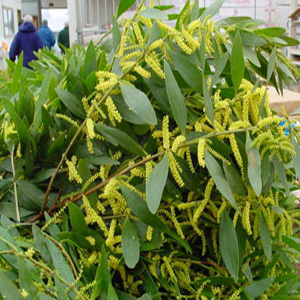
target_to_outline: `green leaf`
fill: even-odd
[[[65,90],[58,88],[56,88],[56,91],[59,97],[67,109],[73,114],[78,117],[85,120],[86,114],[83,107],[81,102],[79,99],[69,92]]]
[[[295,157],[294,155],[292,160],[293,166],[294,168],[298,177],[300,177],[300,147],[295,138],[293,138],[292,143],[294,147],[294,149],[296,153]]]
[[[25,299],[30,300],[34,300],[37,295],[37,291],[34,285],[33,286],[32,275],[30,271],[29,271],[28,267],[24,258],[18,257],[18,268],[20,284],[20,287],[28,292],[28,297]]]
[[[246,287],[245,289],[250,295],[251,296],[255,298],[260,296],[261,295],[271,286],[274,281],[274,278],[265,278]]]
[[[260,227],[259,225],[260,231],[260,235],[263,247],[264,252],[268,260],[270,260],[272,256],[272,240],[267,226],[265,220],[264,216],[261,213],[260,218]]]
[[[242,41],[241,38],[240,33],[237,29],[236,35],[234,40],[231,54],[230,59],[231,75],[234,89],[237,91],[243,78],[244,78],[244,58]]]
[[[5,272],[0,270],[0,294],[2,295],[3,299],[14,300],[24,300],[16,286],[11,282],[5,274]]]
[[[239,248],[237,236],[231,219],[228,213],[224,212],[221,218],[219,240],[220,238],[220,249],[223,260],[227,268],[233,279],[237,282],[239,273]]]
[[[165,155],[161,162],[155,166],[155,167],[152,171],[146,184],[146,188],[147,202],[149,209],[151,213],[155,214],[160,204],[164,188],[168,177],[169,165],[168,161],[168,157],[169,156]]]
[[[105,250],[105,246],[104,245],[102,246],[100,262],[97,268],[97,270],[95,280],[96,280],[96,284],[93,288],[91,296],[91,300],[98,299],[97,297],[100,296],[100,299],[106,299],[108,293],[109,285],[111,285],[112,284],[111,279],[110,269],[108,263],[107,254]]]
[[[155,19],[164,20],[168,20],[168,15],[162,11],[154,8],[148,8],[146,9],[141,11],[140,14],[141,15],[146,18]]]
[[[86,79],[92,72],[97,70],[97,63],[96,50],[93,41],[90,41],[90,42],[86,51],[84,63],[85,77]]]
[[[49,148],[47,152],[47,157],[49,158],[53,156],[55,154],[57,154],[61,152],[64,146],[66,139],[66,134],[60,134],[53,142]]]
[[[131,110],[136,114],[143,120],[148,124],[152,125],[156,125],[157,124],[157,120],[155,112],[147,96],[141,91],[127,84],[122,84],[121,87],[122,94],[126,103],[128,106],[130,110]]]
[[[191,10],[190,16],[190,20],[191,22],[197,20],[199,17],[199,0],[195,0]]]
[[[137,0],[120,0],[120,1],[117,11],[117,18],[119,18],[119,16],[120,16],[132,6],[136,1]]]
[[[182,134],[184,134],[186,128],[187,118],[187,111],[184,98],[178,85],[170,67],[170,66],[166,60],[164,62],[164,70],[166,78],[166,86],[168,97],[172,112],[176,122],[181,130]]]
[[[59,273],[61,277],[69,283],[72,283],[74,280],[74,276],[71,269],[62,253],[61,252],[57,245],[56,245],[51,241],[47,238],[46,239],[46,243],[48,248],[55,268]]]
[[[228,61],[229,55],[229,53],[227,52],[220,57],[216,63],[216,69],[212,79],[212,84],[210,85],[214,86],[216,84],[220,77]]]
[[[221,167],[215,158],[207,151],[205,151],[205,162],[206,166],[216,185],[216,186],[223,196],[236,208],[238,207],[233,195],[231,188],[228,182],[225,177],[225,176]]]
[[[279,160],[277,156],[276,156],[272,159],[273,163],[274,167],[275,167],[276,173],[278,177],[286,191],[288,195],[290,195],[290,191],[288,182],[286,174],[285,168],[282,162],[280,161]]]
[[[17,183],[18,190],[25,196],[29,199],[30,199],[32,203],[34,203],[36,207],[40,207],[44,199],[44,192],[35,185],[28,181],[22,180],[18,180]]]
[[[57,234],[58,238],[59,236],[60,241],[68,242],[76,246],[77,247],[84,249],[93,249],[93,247],[87,239],[82,235],[78,233],[74,232],[62,232]]]
[[[201,16],[200,20],[202,21],[208,16],[209,16],[213,17],[220,9],[225,1],[226,0],[215,0],[212,4],[207,7]]]
[[[205,107],[205,111],[207,115],[208,118],[213,125],[214,122],[214,114],[213,101],[209,93],[209,91],[207,85],[206,79],[204,75],[204,70],[203,73],[203,78],[202,76],[203,84],[204,101]]]
[[[264,35],[272,37],[280,37],[285,34],[286,31],[287,30],[281,27],[270,27],[268,28],[258,29],[253,31],[253,33],[261,35]]]
[[[113,23],[113,48],[115,52],[116,52],[120,43],[121,39],[121,34],[120,27],[115,17],[113,15],[112,19]]]
[[[285,236],[283,236],[282,239],[284,243],[300,253],[300,244],[293,239],[289,237]]]
[[[175,67],[179,72],[183,78],[187,83],[187,84],[200,93],[202,93],[203,89],[202,84],[202,74],[199,68],[185,56],[174,51],[170,51],[170,54]]]
[[[229,166],[227,163],[223,163],[223,167],[226,179],[230,186],[232,191],[233,191],[238,195],[246,195],[246,189],[244,184],[241,178],[241,175],[236,168],[232,162]]]
[[[107,300],[117,300],[119,299],[115,290],[111,284],[110,284],[108,289],[108,293]]]
[[[246,148],[248,160],[248,177],[251,185],[257,196],[261,195],[262,188],[261,167],[261,160],[259,151],[254,147],[251,147],[252,140],[251,139],[248,133],[247,135]]]
[[[34,240],[34,244],[37,249],[38,249],[41,256],[44,261],[49,265],[51,262],[52,261],[51,256],[49,250],[47,246],[45,237],[39,228],[35,225],[33,225],[32,231]]]
[[[21,141],[25,144],[26,144],[31,140],[31,136],[28,128],[18,114],[15,109],[14,105],[6,98],[2,98],[1,100],[4,107],[7,112],[8,113],[15,124],[17,131],[19,137]]]
[[[274,71],[276,59],[277,51],[276,47],[274,47],[270,56],[269,59],[267,70],[267,81],[269,82],[271,78]]]
[[[124,258],[124,260],[128,268],[133,269],[134,269],[138,262],[139,262],[140,252],[140,243],[138,234],[135,227],[134,226],[130,221],[128,218],[125,222],[124,227],[122,233],[122,250]]]
[[[74,232],[77,233],[84,235],[87,233],[88,229],[84,216],[81,209],[75,204],[73,203],[68,203],[68,207],[70,216],[70,221]]]
[[[122,131],[116,128],[110,127],[105,125],[97,124],[96,126],[95,124],[95,129],[105,137],[107,138],[110,143],[116,146],[119,145],[130,152],[137,155],[145,155],[144,151],[143,150],[132,138]]]
[[[261,66],[260,61],[259,61],[255,50],[252,50],[251,47],[246,47],[245,45],[244,50],[244,52],[246,57],[248,60],[249,61],[256,66],[259,67]]]
[[[14,70],[13,80],[12,85],[12,94],[13,94],[17,93],[20,86],[20,81],[22,73],[23,65],[23,52],[21,52],[21,54],[18,58],[18,60]]]

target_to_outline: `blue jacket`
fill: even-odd
[[[23,67],[29,67],[29,63],[33,60],[38,60],[34,53],[40,49],[44,47],[34,25],[28,22],[26,22],[20,26],[19,31],[15,37],[12,44],[10,48],[9,55],[10,60],[15,61],[16,57],[20,56],[23,50]]]
[[[44,46],[50,49],[55,45],[55,36],[54,34],[48,26],[44,25],[43,26],[42,25],[38,31],[40,37]]]

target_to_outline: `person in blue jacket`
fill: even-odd
[[[29,63],[33,60],[38,60],[34,53],[39,51],[38,50],[43,48],[43,44],[39,35],[33,23],[33,18],[29,15],[25,15],[23,19],[23,24],[19,27],[19,31],[15,37],[12,44],[10,48],[9,55],[10,60],[14,62],[21,54],[23,51],[23,66],[29,68]]]
[[[50,50],[53,46],[54,48],[55,42],[55,36],[51,29],[48,26],[48,21],[44,19],[42,25],[38,31],[40,37],[44,46],[48,48]]]

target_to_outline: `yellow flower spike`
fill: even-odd
[[[250,101],[249,97],[245,96],[244,98],[243,105],[243,121],[247,123],[249,123],[249,103]]]
[[[214,29],[214,24],[213,19],[210,19],[209,23],[208,21],[208,31],[211,33],[213,33]]]
[[[191,155],[190,149],[188,148],[185,153],[186,153],[186,157],[190,171],[194,174],[196,172],[194,167],[193,164],[192,158]]]
[[[94,154],[94,146],[92,140],[88,137],[90,136],[86,136],[87,143],[87,147],[90,154]]]
[[[222,204],[219,209],[217,215],[217,222],[220,223],[220,221],[221,217],[227,206],[227,201],[225,200],[223,200]]]
[[[69,117],[65,115],[61,114],[56,114],[55,116],[58,118],[63,120],[69,123],[74,126],[74,127],[79,128],[79,126],[77,122],[73,120]]]
[[[134,69],[135,73],[136,72],[142,77],[146,79],[149,79],[151,77],[151,73],[140,66],[136,66]]]
[[[146,237],[148,241],[151,241],[152,240],[153,228],[154,227],[148,226],[147,229]]]
[[[94,237],[90,236],[89,236],[85,238],[87,239],[86,240],[93,246],[95,246],[95,244],[96,242]]]
[[[174,38],[179,47],[187,54],[190,55],[193,53],[193,49],[192,49],[186,44],[181,36],[175,36]]]
[[[165,75],[162,69],[161,68],[160,64],[150,55],[146,55],[145,60],[146,62],[149,66],[161,79],[165,79]]]
[[[176,137],[172,144],[172,151],[173,153],[177,153],[178,149],[179,146],[186,140],[184,136],[180,135]]]
[[[204,168],[205,167],[204,152],[206,144],[206,140],[204,138],[200,138],[198,144],[198,149],[197,153],[199,165]]]
[[[133,66],[135,62],[129,61],[129,60],[133,59],[137,59],[141,58],[142,54],[142,52],[140,51],[134,51],[122,57],[121,62],[120,60],[120,65],[125,67],[126,63],[133,64],[130,66]]]
[[[145,45],[145,41],[143,37],[139,26],[137,22],[133,22],[133,29],[139,45],[143,46]]]
[[[200,47],[200,43],[189,34],[189,32],[184,29],[182,29],[182,34],[188,45],[189,45],[193,52],[195,51]]]
[[[116,120],[119,124],[122,120],[122,118],[115,105],[111,97],[107,97],[106,101],[105,102],[106,108],[107,106],[108,114],[109,118],[113,126],[116,126]]]
[[[252,235],[252,232],[250,218],[250,213],[251,203],[248,201],[247,201],[243,211],[242,220],[243,226],[246,231],[248,235]]]
[[[259,121],[257,125],[260,128],[262,128],[266,126],[270,126],[273,125],[278,126],[282,121],[282,120],[279,116],[273,115],[273,116],[265,118]]]
[[[154,49],[162,47],[164,43],[163,39],[159,39],[157,40],[150,45],[148,49],[150,50],[148,51],[156,50]]]
[[[219,153],[213,149],[208,145],[206,145],[207,150],[214,156],[219,159],[221,160],[228,165],[232,164],[230,162],[230,161],[223,156]]]
[[[260,233],[259,224],[259,214],[257,214],[259,213],[255,214],[253,226],[253,238],[256,239],[258,238]]]
[[[159,24],[160,29],[165,30],[171,35],[175,35],[179,33],[178,32],[175,28],[168,25],[160,21],[158,21],[158,26]]]
[[[214,253],[217,258],[219,256],[218,241],[218,231],[217,229],[213,229],[212,232],[212,240]]]
[[[167,115],[163,117],[162,127],[163,143],[164,149],[168,150],[170,147],[170,140],[169,123],[169,116]]]
[[[151,20],[140,15],[137,16],[137,17],[144,25],[150,29],[153,27],[152,21]]]
[[[77,162],[77,160],[76,156],[73,156],[71,160],[72,161],[66,160],[67,167],[68,165],[69,180],[72,181],[74,180],[75,181],[79,184],[83,183],[82,182],[82,179],[78,173],[75,165]]]
[[[200,28],[201,24],[200,20],[196,20],[192,22],[188,25],[188,32],[191,34],[193,34],[196,30]]]
[[[172,267],[170,263],[168,258],[164,256],[163,258],[164,264],[169,274],[169,275],[173,281],[174,280],[176,283],[177,281],[177,277],[176,277]]]
[[[234,292],[230,297],[228,300],[240,300],[240,295],[243,290],[243,288],[240,288]]]
[[[29,293],[24,289],[22,289],[20,295],[21,293],[21,295],[25,300],[29,295]]]
[[[116,219],[113,219],[111,222],[108,234],[106,241],[106,245],[111,249],[113,249],[114,241],[114,237],[117,221],[116,223]]]
[[[174,180],[175,180],[179,187],[183,187],[184,185],[184,183],[180,175],[180,172],[182,172],[182,170],[171,151],[167,151],[168,158],[171,172],[173,176]]]
[[[235,134],[231,134],[230,133],[229,138],[233,153],[238,164],[243,171],[243,160],[240,153],[237,142],[235,136]]]
[[[87,120],[86,126],[87,124],[87,132],[90,139],[93,139],[95,136],[94,128],[94,124],[93,122],[89,117]]]
[[[174,206],[172,206],[170,207],[171,211],[171,218],[175,228],[179,236],[183,239],[185,239],[185,237],[181,227],[176,217],[175,209]]]

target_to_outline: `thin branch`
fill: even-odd
[[[14,160],[14,147],[13,147],[11,155],[11,164],[13,176],[13,180],[14,194],[15,205],[16,213],[16,219],[19,224],[21,220],[20,219],[19,205],[18,200],[17,188],[16,181],[16,176]]]

